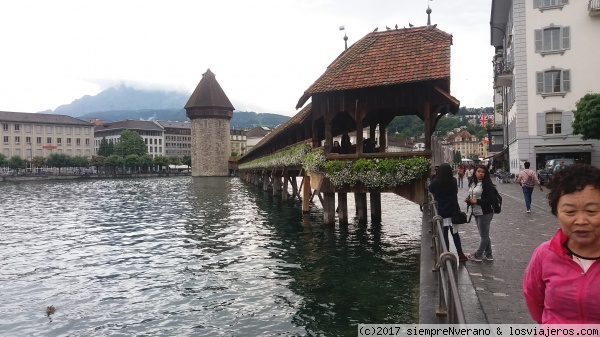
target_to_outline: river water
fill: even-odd
[[[421,216],[418,206],[391,194],[382,195],[383,220],[381,225],[360,225],[351,217],[348,227],[323,226],[320,205],[312,205],[310,217],[302,217],[300,200],[285,202],[237,178],[206,178],[172,177],[168,178],[8,183],[0,183],[0,336],[356,336],[358,323],[416,323],[418,319],[418,268]],[[52,304],[56,309],[54,314],[46,315],[46,308]],[[353,198],[348,197],[349,211],[354,212]]]

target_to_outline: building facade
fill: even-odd
[[[600,165],[599,140],[582,140],[580,135],[574,135],[572,130],[573,112],[576,102],[587,93],[600,93],[600,82],[597,77],[600,72],[598,34],[600,26],[600,0],[493,0],[490,23],[491,43],[495,48],[494,63],[494,89],[495,105],[500,104],[504,122],[504,141],[507,148],[507,169],[514,173],[518,172],[525,161],[529,161],[537,168],[542,167],[546,160],[563,157],[576,159],[574,161]]]
[[[97,125],[94,129],[94,149],[94,154],[98,153],[102,139],[105,138],[108,142],[116,144],[120,141],[120,135],[123,130],[130,130],[136,132],[144,139],[148,149],[148,154],[154,158],[159,155],[164,156],[165,154],[164,137],[164,129],[159,125],[151,121],[144,121],[125,120],[117,122],[107,123]]]
[[[187,122],[154,121],[164,130],[165,155],[168,157],[176,157],[182,160],[184,156],[191,156],[192,137],[191,136],[191,123]]]
[[[231,156],[241,156],[245,154],[247,150],[247,144],[246,131],[238,129],[230,129],[231,149]]]
[[[0,111],[0,129],[1,153],[7,157],[18,156],[26,160],[31,161],[33,157],[42,157],[47,158],[50,154],[61,153],[70,156],[81,156],[89,158],[94,154],[93,147],[94,134],[93,130],[94,124],[65,115],[13,112]]]

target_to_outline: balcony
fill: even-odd
[[[494,63],[494,86],[505,86],[509,87],[512,85],[513,77],[513,63],[504,61]]]
[[[588,9],[590,17],[591,16],[596,16],[600,15],[600,0],[589,0]]]

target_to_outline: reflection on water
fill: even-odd
[[[173,178],[0,184],[0,335],[21,336],[89,336],[93,335],[136,336],[355,336],[357,323],[416,323],[420,213],[417,206],[397,197],[385,194],[382,198],[383,219],[381,226],[361,225],[351,219],[347,227],[324,227],[320,210],[315,206],[310,215],[302,218],[300,201],[285,202],[235,178]],[[48,318],[45,308],[54,305],[57,311]],[[349,197],[349,211],[353,208]]]

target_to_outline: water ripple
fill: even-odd
[[[0,335],[25,336],[340,336],[356,334],[356,323],[415,323],[420,214],[418,207],[398,197],[386,195],[382,197],[384,213],[382,225],[359,225],[354,218],[346,228],[323,226],[318,204],[311,211],[310,218],[302,218],[299,201],[283,202],[256,187],[242,183],[240,179],[173,177],[160,179],[146,179],[11,183],[0,185],[0,302]],[[56,313],[46,318],[45,308],[51,304],[57,308]],[[355,209],[349,199],[349,210]]]

